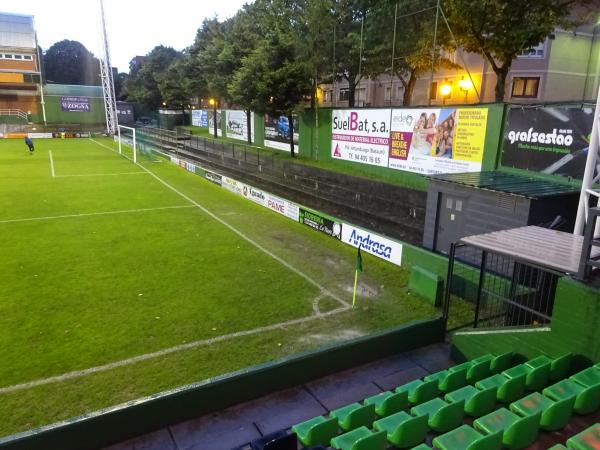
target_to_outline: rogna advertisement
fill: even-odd
[[[356,109],[334,110],[332,118],[332,143],[331,152],[333,158],[424,174],[475,172],[481,170],[486,132],[487,120],[487,108],[423,108],[421,109]]]

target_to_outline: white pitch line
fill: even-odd
[[[324,293],[336,300],[345,307],[350,307],[350,304],[333,293],[306,274],[289,263],[246,235],[224,220],[213,213],[203,206],[162,179],[142,165],[136,162],[135,164],[141,168],[162,184],[186,200],[236,234],[287,268],[301,277]],[[115,150],[91,138],[90,139],[95,143],[116,153]],[[125,155],[121,155],[131,161],[134,162]]]
[[[36,217],[16,219],[0,220],[0,224],[1,224],[36,221],[41,221],[54,219],[71,218],[93,216],[98,216],[120,214],[134,213],[152,211],[187,208],[194,208],[194,205],[179,205],[175,206],[171,206],[150,208],[144,208],[124,210],[107,211],[88,213],[70,214],[51,216]]]
[[[48,153],[49,154],[50,166],[51,172],[51,176],[54,177],[55,177],[55,171],[53,159],[52,152],[50,149]]]
[[[181,351],[195,348],[241,337],[249,336],[261,333],[304,323],[336,314],[347,311],[350,308],[342,307],[331,311],[310,316],[248,330],[233,333],[212,338],[194,341],[154,352],[145,354],[122,360],[78,371],[74,371],[55,376],[0,388],[0,394],[5,394],[34,387],[83,377],[92,374],[106,371],[144,361],[164,356]]]
[[[105,173],[85,174],[81,174],[59,175],[54,176],[58,178],[77,177],[91,177],[108,176],[131,175],[147,175],[147,173],[142,171],[135,171],[137,172],[133,172],[111,173]]]

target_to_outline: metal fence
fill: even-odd
[[[550,323],[558,278],[563,274],[520,261],[510,256],[488,252],[472,246],[458,243],[452,245],[449,263],[447,284],[444,302],[444,315],[448,318],[450,327],[454,329],[467,327],[480,328],[523,327],[542,326]]]

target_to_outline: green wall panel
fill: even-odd
[[[61,109],[61,97],[57,96],[46,96],[45,101],[46,119],[48,124],[101,124],[105,123],[104,103],[102,98],[89,98],[91,112],[63,112]]]

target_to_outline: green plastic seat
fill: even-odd
[[[464,401],[460,401],[453,403],[448,403],[438,397],[427,402],[413,407],[410,411],[413,416],[428,416],[428,424],[431,429],[437,432],[443,433],[456,428],[461,425],[464,415]]]
[[[350,431],[362,426],[371,427],[376,415],[375,412],[375,404],[363,405],[356,403],[351,404],[330,412],[330,416],[337,419],[340,428],[345,431]]]
[[[375,405],[375,411],[378,417],[385,417],[405,409],[408,405],[408,392],[406,391],[394,393],[387,391],[371,397],[366,398],[363,402],[364,405],[373,404]]]
[[[535,392],[517,401],[513,402],[510,406],[510,410],[522,416],[526,416],[538,413],[541,413],[540,428],[549,431],[555,431],[564,428],[571,418],[575,401],[575,397],[568,398],[563,400],[554,401],[539,393]]]
[[[523,396],[525,389],[525,375],[517,376],[513,378],[509,378],[500,373],[489,377],[476,383],[476,387],[481,390],[489,389],[493,387],[497,388],[497,400],[504,403],[510,403]]]
[[[494,355],[488,354],[479,357],[474,359],[466,363],[468,366],[466,379],[469,384],[473,384],[480,380],[485,378],[490,375],[490,365]],[[457,369],[461,366],[455,366]],[[455,368],[451,368],[448,370],[452,370]]]
[[[572,353],[567,353],[552,360],[551,364],[550,377],[550,381],[556,381],[564,379],[568,374],[570,369],[572,357]]]
[[[426,382],[434,380],[438,382],[438,387],[439,391],[446,393],[460,388],[466,385],[467,381],[466,377],[467,375],[467,368],[458,368],[454,370],[445,370],[429,375],[424,378]]]
[[[500,450],[502,446],[502,432],[498,432],[490,435],[484,435],[467,425],[463,425],[456,429],[435,438],[433,442],[434,447],[441,450]]]
[[[524,376],[525,378],[525,385],[526,389],[533,391],[542,389],[548,385],[551,364],[550,360],[541,363],[539,359],[530,361],[537,365],[532,366],[527,363],[517,365],[502,372],[503,375],[509,378],[514,378]]]
[[[568,450],[568,447],[567,447],[562,444],[557,444],[547,449],[550,450]]]
[[[566,400],[564,399],[575,398],[574,411],[579,414],[588,414],[597,410],[600,406],[600,385],[589,387],[585,387],[577,383],[570,379],[566,379],[554,384],[543,390],[543,394],[547,397],[555,401]]]
[[[399,448],[406,448],[418,445],[424,441],[428,429],[428,416],[423,416],[415,417],[410,415],[403,411],[375,421],[373,425],[374,429],[378,431],[386,431],[388,442]]]
[[[302,444],[308,447],[319,445],[329,445],[331,439],[338,434],[338,423],[336,418],[326,418],[322,416],[319,416],[293,426],[291,431],[295,432],[298,438]]]
[[[386,446],[386,434],[384,431],[372,433],[367,427],[362,426],[351,431],[331,439],[331,446],[336,449],[341,450],[384,450]]]
[[[496,386],[481,390],[469,385],[445,395],[444,399],[448,402],[455,402],[464,401],[464,413],[470,416],[476,418],[489,413],[494,409],[496,405],[497,388]]]
[[[502,431],[502,440],[503,446],[511,450],[515,450],[530,446],[537,438],[541,416],[541,412],[524,417],[520,417],[514,413],[505,408],[501,408],[493,412],[474,421],[475,428],[482,431],[486,434],[494,434]]]
[[[438,383],[436,380],[429,381],[415,380],[411,382],[398,387],[395,390],[396,393],[404,392],[408,392],[408,399],[411,405],[416,405],[428,401],[434,398],[439,394]]]
[[[432,448],[425,444],[421,444],[417,446],[412,448],[411,450],[432,450],[430,449]]]
[[[596,423],[575,436],[573,436],[567,440],[567,447],[574,450],[597,450],[600,446],[600,423]]]
[[[590,367],[577,373],[570,377],[570,379],[585,387],[591,387],[596,385],[600,385],[600,370],[595,367]]]
[[[493,374],[499,373],[504,371],[511,367],[513,363],[513,352],[507,352],[502,354],[494,356],[490,362],[490,373]]]

